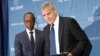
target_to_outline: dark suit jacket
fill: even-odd
[[[88,39],[86,35],[82,30],[79,25],[74,19],[67,17],[60,17],[59,22],[59,38],[60,48],[60,52],[70,52],[74,55],[72,56],[82,56],[84,52],[85,55],[88,55],[90,53],[88,52],[87,54],[86,50],[83,49],[87,49],[91,47],[87,47],[89,42],[89,44],[90,44]],[[45,42],[44,46],[45,44],[44,49],[44,56],[49,56],[50,55],[49,51],[50,47],[48,46],[50,46],[49,35],[50,29],[50,25],[47,25],[44,29],[44,34]]]
[[[43,54],[44,50],[43,52],[44,49],[43,48],[44,44],[43,46],[44,38],[41,36],[43,35],[41,31],[37,30],[35,31],[36,33],[36,41],[35,48],[35,52],[31,52],[33,51],[31,48],[28,36],[26,30],[24,30],[24,31],[16,35],[15,40],[14,47],[15,45],[15,56],[43,56],[44,52]],[[35,53],[35,55],[32,54]]]

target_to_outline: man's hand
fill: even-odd
[[[68,53],[68,55],[66,56],[72,56],[72,53]]]

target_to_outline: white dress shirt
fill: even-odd
[[[31,40],[31,38],[30,30],[26,28],[26,31],[28,35],[29,40]],[[33,32],[34,41],[36,42],[36,40],[35,33],[36,35],[34,28],[31,32]]]
[[[60,50],[59,43],[59,35],[58,37],[59,33],[59,17],[58,14],[54,23],[55,36],[56,49],[56,54],[60,54]],[[50,28],[51,30],[51,27]]]

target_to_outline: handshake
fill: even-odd
[[[59,56],[72,56],[72,54],[67,52],[61,52]]]

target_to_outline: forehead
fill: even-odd
[[[34,15],[30,14],[25,14],[24,18],[25,17],[32,17]]]
[[[27,14],[24,16],[24,20],[33,20],[33,15],[31,14]]]
[[[50,10],[51,12],[53,8],[50,6],[47,7],[41,10],[43,14],[46,13],[50,12]]]

